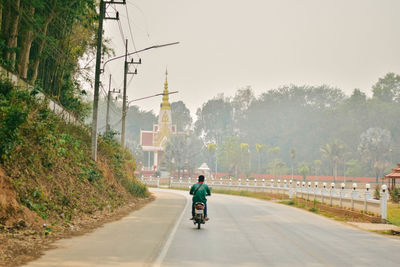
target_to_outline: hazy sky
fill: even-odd
[[[358,88],[370,95],[372,85],[387,72],[400,72],[400,0],[204,0],[200,1],[186,0],[127,0],[129,17],[135,43],[137,50],[153,45],[179,41],[180,45],[152,50],[141,54],[143,64],[138,67],[138,75],[134,76],[128,88],[128,100],[162,92],[165,70],[168,66],[170,91],[178,90],[179,94],[171,95],[171,102],[181,100],[190,108],[193,114],[204,102],[222,92],[227,96],[233,96],[236,90],[250,85],[257,95],[270,89],[289,84],[314,85],[326,84],[341,88],[349,95],[354,88]],[[124,54],[124,45],[117,21],[107,20],[105,24],[105,34],[111,41],[117,55]],[[122,88],[123,61],[117,61],[109,65],[102,79],[104,84],[108,84],[108,75],[111,71],[114,77],[113,87]],[[132,40],[129,31],[125,6],[116,6],[120,13],[123,34],[129,41],[129,51],[133,51]],[[157,114],[161,97],[135,103],[145,110],[153,109]],[[115,10],[108,8],[110,15]]]

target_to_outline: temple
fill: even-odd
[[[170,136],[174,135],[185,134],[183,133],[178,133],[176,125],[172,125],[172,118],[171,109],[169,101],[168,80],[167,81],[168,72],[166,72],[166,76],[164,86],[162,101],[158,118],[158,124],[153,124],[153,131],[145,131],[141,130],[140,135],[140,143],[144,152],[145,159],[143,165],[143,170],[148,171],[154,171],[159,170],[160,164],[161,164],[165,147],[167,141]]]

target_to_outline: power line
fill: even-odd
[[[122,27],[121,22],[122,21],[118,20],[118,25],[121,36],[123,43],[125,43],[125,39],[126,39],[124,35]]]
[[[135,53],[137,51],[133,35],[133,31],[132,30],[130,21],[128,9],[126,4],[125,6],[126,14],[127,14],[127,18],[129,29],[130,34],[134,49]]]

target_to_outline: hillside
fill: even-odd
[[[0,87],[0,265],[23,262],[25,255],[31,254],[49,239],[64,236],[69,232],[79,232],[80,228],[91,224],[95,221],[108,216],[123,207],[149,197],[148,189],[134,178],[135,162],[131,155],[126,151],[110,136],[100,136],[99,141],[98,163],[90,160],[90,136],[88,130],[82,127],[66,123],[53,114],[47,107],[46,103],[36,100],[29,91],[15,89],[8,81],[0,80]]]

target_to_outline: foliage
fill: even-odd
[[[374,191],[374,198],[379,200],[380,198],[380,185],[378,184],[376,184]]]
[[[171,103],[171,107],[172,123],[177,126],[177,131],[183,131],[188,130],[191,128],[192,122],[193,121],[190,114],[190,111],[182,101],[177,101],[179,102],[175,102]]]
[[[372,88],[374,97],[375,97],[382,101],[386,102],[390,102],[394,101],[398,103],[400,103],[400,76],[394,73],[387,73],[384,77],[379,79],[379,80]]]
[[[394,187],[391,191],[390,193],[392,201],[395,203],[399,203],[399,189],[396,187]]]
[[[308,165],[309,164],[303,163],[301,163],[299,169],[298,168],[298,173],[302,175],[303,177],[303,181],[306,180],[306,177],[309,173],[310,175],[310,169]]]
[[[68,0],[64,1],[54,0],[45,1],[35,0],[31,1],[21,0],[3,0],[0,9],[4,23],[1,23],[0,48],[1,60],[0,64],[12,71],[17,73],[21,78],[28,80],[33,84],[37,84],[43,91],[57,100],[65,107],[78,116],[84,115],[88,107],[83,103],[81,95],[85,93],[80,87],[79,76],[83,76],[83,71],[91,71],[86,68],[80,68],[79,61],[85,53],[93,53],[95,46],[96,22],[96,0]]]
[[[337,170],[339,162],[343,159],[345,147],[342,141],[337,139],[334,139],[331,143],[325,144],[322,148],[321,146],[322,157],[330,162],[332,167],[333,167],[333,171],[334,181],[336,181],[337,175]]]
[[[49,110],[45,101],[38,101],[27,92],[11,88],[7,82],[1,81],[0,86],[0,132],[8,137],[1,136],[0,147],[9,149],[6,151],[2,150],[2,157],[1,168],[6,172],[6,180],[13,188],[21,205],[35,212],[43,219],[60,220],[68,220],[81,213],[92,213],[107,207],[111,209],[126,203],[131,194],[137,196],[147,196],[148,192],[145,186],[138,182],[133,175],[133,158],[127,153],[123,154],[122,148],[111,137],[99,137],[99,165],[90,159],[90,137],[86,129],[66,123]],[[11,122],[5,118],[10,114],[18,114],[19,118],[13,118]],[[21,115],[21,109],[25,115]]]
[[[199,158],[202,147],[202,142],[192,133],[188,135],[179,135],[171,136],[166,144],[164,153],[163,162],[171,172],[177,171],[178,177],[182,176],[181,175],[181,171],[186,170],[193,172],[196,167],[199,163]]]
[[[218,152],[218,162],[220,162],[221,166],[227,170],[231,174],[237,177],[238,173],[238,169],[240,168],[242,161],[242,152],[241,150],[239,138],[235,137],[226,137],[225,142],[220,145],[220,148]]]
[[[378,128],[369,128],[366,132],[362,133],[360,137],[360,143],[358,147],[362,157],[366,162],[370,162],[371,166],[375,173],[377,183],[379,177],[387,166],[387,162],[384,157],[387,156],[390,150],[391,140],[391,135],[389,131],[384,129]]]
[[[0,162],[4,161],[9,155],[15,146],[18,142],[18,138],[20,133],[19,128],[22,124],[26,122],[28,116],[29,110],[28,105],[30,100],[29,93],[24,91],[20,91],[12,90],[12,87],[9,81],[0,80],[0,151]]]
[[[195,124],[195,131],[198,136],[204,136],[205,142],[213,142],[217,144],[221,144],[226,136],[232,136],[233,128],[232,121],[233,123],[233,109],[228,99],[225,99],[222,95],[210,100],[197,110],[196,114],[198,118]]]

